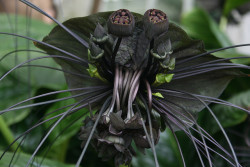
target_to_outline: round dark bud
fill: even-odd
[[[168,18],[166,14],[160,10],[156,9],[150,9],[145,12],[143,22],[146,35],[149,39],[151,39],[167,31],[169,26],[169,23]]]
[[[128,36],[132,34],[135,26],[135,22],[134,17],[130,11],[126,9],[121,9],[112,13],[109,18],[108,23],[108,32],[112,34],[120,37],[124,36]]]

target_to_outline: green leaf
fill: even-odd
[[[0,97],[1,101],[0,110],[3,110],[15,104],[28,97],[26,93],[29,91],[27,86],[25,84],[21,83],[17,84],[17,80],[10,77],[11,78],[5,78],[8,80],[3,80],[3,82],[1,82],[0,92]],[[18,110],[18,115],[15,111],[11,111],[4,114],[2,116],[5,120],[6,124],[9,126],[11,125],[19,122],[28,116],[30,109],[25,109],[19,112]],[[22,89],[19,88],[21,87]]]
[[[56,147],[61,144],[68,141],[71,137],[76,135],[79,131],[82,125],[82,120],[85,118],[81,115],[83,115],[83,113],[87,112],[87,109],[81,109],[75,113],[70,115],[63,119],[61,123],[52,131],[51,135],[49,135],[49,139],[52,141],[60,134],[60,137],[56,139],[56,141],[53,145],[53,147]],[[51,107],[49,109],[46,113],[50,113],[62,107],[75,103],[75,101],[74,99],[70,99],[68,100],[64,100],[56,103]],[[65,109],[64,109],[49,115],[46,119],[50,118],[59,114],[62,113],[66,112],[69,108],[69,107]],[[70,96],[72,95],[69,93],[65,93],[57,96],[57,99]],[[47,122],[44,124],[46,128],[50,127],[51,123],[52,122]],[[81,118],[76,121],[74,121],[78,118]],[[63,133],[61,135],[60,133],[62,132],[63,130]],[[69,127],[67,126],[72,125]],[[67,130],[64,129],[67,128]]]
[[[182,25],[186,28],[185,29],[190,36],[197,39],[203,40],[207,49],[210,49],[222,47],[231,46],[232,44],[227,36],[220,30],[218,25],[216,23],[204,10],[200,9],[195,9],[190,12],[185,14],[184,14],[181,20]]]
[[[156,78],[154,83],[153,84],[154,86],[158,86],[165,83],[170,83],[174,75],[175,74],[168,74],[160,73],[156,75]]]
[[[220,120],[223,127],[230,127],[241,123],[245,121],[248,115],[247,113],[241,110],[236,108],[230,107],[223,105],[216,105],[213,110],[214,110],[215,114],[217,114],[218,119]],[[235,95],[226,101],[246,109],[249,109],[250,107],[250,90],[236,94],[238,95]]]
[[[235,58],[245,56],[243,57],[247,57],[249,58],[239,59],[232,59],[231,62],[239,64],[243,64],[248,65],[250,64],[250,56],[248,55],[243,54],[235,52],[219,51],[221,52],[217,52],[214,54],[216,57],[223,58]]]
[[[212,109],[217,117],[221,123],[223,127],[231,127],[239,124],[245,121],[248,115],[246,112],[236,108],[227,106],[225,105],[217,105],[212,108]],[[237,94],[232,97],[229,99],[227,101],[240,107],[247,109],[249,109],[250,105],[250,90],[249,90]],[[220,131],[220,130],[217,124],[213,118],[212,119],[208,112],[201,114],[200,122],[202,123],[207,121],[204,119],[209,120],[209,126],[203,125],[207,127],[211,133],[214,133]]]
[[[164,98],[164,97],[161,93],[157,92],[156,93],[152,93],[152,95],[157,97]]]
[[[103,82],[107,82],[108,81],[104,78],[99,75],[101,74],[99,74],[97,69],[96,66],[92,65],[93,64],[88,64],[89,66],[90,67],[86,70],[88,71],[90,76],[93,77],[95,77],[103,81]]]
[[[56,161],[50,160],[45,158],[43,161],[42,165],[40,166],[40,162],[41,162],[43,158],[42,157],[38,157],[36,156],[35,160],[32,164],[33,167],[59,167],[73,167],[76,165],[64,164]],[[17,153],[18,155],[18,159],[15,161],[14,161],[12,165],[14,164],[14,167],[26,167],[27,164],[31,156],[31,155],[23,153]],[[0,165],[1,167],[5,167],[9,166],[9,164],[12,158],[13,154],[14,153],[9,152],[8,151],[2,159],[1,158]],[[0,151],[1,155],[2,153],[2,151]]]
[[[250,2],[250,0],[226,0],[225,5],[224,3],[223,15],[228,16],[231,11],[236,8],[240,6],[246,4],[244,3]]]
[[[182,163],[180,157],[178,156],[180,156],[175,140],[172,135],[170,131],[166,131],[168,132],[161,133],[160,136],[160,140],[158,144],[157,144],[155,148],[156,148],[157,157],[159,162],[159,166],[163,166],[180,167]],[[151,166],[155,166],[154,157],[152,151],[149,149],[146,150],[146,155],[142,154],[141,152],[137,151],[137,156],[134,158],[133,159],[132,163],[133,167],[140,167],[144,166],[146,167]]]
[[[168,74],[165,76],[165,80],[167,83],[171,83],[170,82],[172,79],[174,75],[175,74]]]
[[[18,82],[26,83],[30,82],[33,87],[37,88],[42,86],[46,86],[51,88],[58,89],[60,88],[61,83],[65,82],[62,72],[55,70],[48,69],[36,67],[31,67],[31,79],[28,70],[30,69],[26,66],[27,67],[22,67],[17,69],[14,73],[15,73],[14,77],[18,78]],[[1,61],[0,66],[0,76],[18,64],[27,61],[29,57],[33,58],[46,55],[38,53],[25,51],[23,52],[18,52],[16,60],[15,53],[11,54]],[[43,36],[49,32],[53,25],[49,25],[42,22],[42,21],[31,19],[30,22],[32,25],[29,30],[29,37],[39,40],[41,40]],[[15,45],[14,41],[15,37],[11,36],[4,35],[0,35],[0,40],[5,42],[1,42],[0,49],[0,56],[1,58],[6,54],[15,50]],[[17,38],[17,50],[26,49],[39,50],[33,45],[32,41],[28,41],[22,38]],[[27,34],[26,30],[27,26],[27,18],[23,16],[17,16],[18,31],[17,34],[23,35]],[[7,32],[12,33],[12,30],[8,21],[6,14],[0,14],[0,32]],[[60,66],[54,62],[50,57],[46,59],[42,59],[31,62],[28,64],[44,65],[56,68]],[[15,20],[15,15],[10,15],[10,20]],[[28,49],[27,44],[30,44]]]

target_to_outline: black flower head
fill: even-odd
[[[116,11],[111,14],[108,20],[107,27],[108,25],[108,31],[112,34],[116,35],[117,36],[128,36],[132,34],[135,26],[135,22],[133,14],[128,10],[126,9],[121,9]]]
[[[169,23],[168,18],[166,14],[160,10],[154,9],[150,9],[145,12],[143,20],[144,26],[144,28],[146,32],[146,36],[150,39],[151,39],[158,36],[163,33],[167,31],[169,26]]]
[[[232,78],[239,75],[245,75],[235,68],[250,68],[246,66],[233,64],[227,60],[218,58],[205,51],[201,41],[193,40],[179,27],[169,22],[165,13],[156,9],[151,9],[145,12],[144,16],[135,13],[131,13],[125,9],[121,9],[112,13],[108,12],[95,14],[87,17],[72,19],[64,23],[80,38],[88,40],[88,45],[84,46],[70,35],[61,30],[59,26],[55,27],[52,31],[43,41],[62,49],[66,52],[56,51],[38,43],[37,46],[52,55],[63,55],[63,58],[55,57],[56,62],[61,65],[70,89],[87,88],[77,92],[72,91],[81,108],[89,105],[97,110],[94,115],[85,119],[80,135],[84,154],[92,137],[92,144],[97,151],[99,156],[106,160],[114,158],[116,166],[123,164],[130,164],[131,160],[135,153],[132,143],[142,151],[147,148],[152,148],[156,161],[156,166],[158,166],[154,145],[158,143],[160,136],[160,131],[168,127],[173,133],[178,130],[184,131],[198,148],[198,154],[203,153],[211,164],[210,154],[204,138],[210,141],[214,145],[219,146],[216,142],[200,128],[196,121],[198,112],[206,108],[213,114],[208,106],[210,102],[226,103],[217,99]],[[189,128],[201,135],[201,139],[193,138]]]

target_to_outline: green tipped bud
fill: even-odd
[[[164,41],[161,43],[160,43],[157,45],[150,51],[153,56],[158,59],[164,59],[172,53],[171,48],[171,43],[169,39],[167,39],[164,43]]]
[[[109,37],[108,36],[106,30],[98,23],[94,31],[93,38],[92,36],[93,41],[99,43],[103,43],[107,41]]]
[[[93,42],[91,41],[89,45],[90,55],[91,59],[96,59],[94,60],[101,58],[104,54],[104,50],[103,50],[97,45]]]
[[[121,9],[112,13],[109,18],[108,23],[108,32],[112,34],[120,37],[124,36],[128,36],[132,34],[135,26],[135,22],[134,17],[130,11],[126,9]]]
[[[166,14],[160,10],[154,9],[150,9],[145,12],[143,21],[144,27],[146,34],[146,36],[150,39],[151,39],[167,31],[169,26],[169,23],[168,18]]]
[[[173,70],[175,67],[175,58],[172,57],[171,59],[169,56],[166,58],[161,62],[160,63],[161,67],[166,69]]]

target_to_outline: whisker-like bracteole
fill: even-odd
[[[66,59],[73,62],[81,64],[79,61],[72,59],[68,57],[56,55],[51,55],[47,56],[41,56],[36,58],[30,59],[26,61],[19,64],[7,72],[2,76],[0,77],[0,81],[2,80],[10,73],[23,65],[28,63],[31,62],[35,61],[36,60],[48,58],[57,58]]]
[[[88,112],[87,112],[83,114],[82,113],[82,117],[80,117],[74,120],[61,131],[53,140],[48,146],[48,147],[44,153],[43,157],[40,163],[40,165],[41,167],[44,160],[46,157],[46,156],[49,152],[51,148],[58,138],[68,129],[78,121],[84,117],[84,116],[88,114]]]
[[[65,30],[67,32],[71,35],[83,45],[84,47],[88,48],[89,46],[88,42],[87,42],[83,39],[78,36],[73,32],[70,30],[65,26],[58,21],[54,18],[49,15],[41,9],[30,2],[25,0],[18,0],[24,3],[37,11],[46,16],[52,20]]]
[[[173,104],[178,107],[183,109],[187,115],[188,114],[190,117],[190,118],[181,113],[176,110],[175,110],[168,105],[163,102],[160,103],[163,104],[168,108],[169,108],[169,111],[173,111],[179,114],[186,119],[192,123],[196,126],[198,130],[197,130],[193,127],[189,125],[185,125],[186,128],[190,127],[190,129],[191,129],[202,137],[206,138],[206,140],[207,140],[213,144],[218,148],[220,149],[230,157],[231,157],[230,153],[226,150],[207,132],[201,127],[199,126],[201,125],[198,125],[197,121],[194,119],[192,115],[191,115],[184,109],[180,106],[179,106],[168,100],[167,101],[172,104]],[[203,140],[203,144],[206,149],[207,145],[204,142]]]
[[[150,131],[151,147],[153,152],[156,165],[156,167],[159,167],[159,163],[157,157],[156,151],[155,150],[155,146],[153,133],[152,128],[152,121],[150,115],[150,109],[151,111],[150,107],[152,107],[152,104],[149,104],[153,101],[151,100],[153,99],[147,99],[150,100],[152,101],[148,103],[148,105],[146,101],[141,95],[141,98],[145,106],[149,105],[148,106],[147,108],[146,106],[146,110],[148,118],[149,125]],[[148,91],[149,93],[149,90]],[[149,141],[150,143],[150,140]]]
[[[166,112],[171,115],[168,115],[168,119],[169,119],[176,123],[174,124],[177,126],[185,132],[188,137],[199,145],[203,147],[206,147],[211,151],[215,153],[224,159],[229,163],[232,165],[234,164],[228,159],[221,154],[217,152],[213,149],[210,147],[206,145],[198,139],[192,135],[189,129],[190,125],[185,125],[185,123],[170,112],[172,112],[172,110],[167,111],[165,108],[167,107],[165,105],[164,103],[156,103],[160,105],[160,106],[163,105],[165,106],[164,108],[162,108],[163,109],[164,109],[164,110],[164,112]],[[230,156],[232,155],[227,152],[228,151],[224,151],[229,157],[233,159],[234,158]],[[200,160],[202,164],[203,167],[204,165],[202,158],[199,155],[200,159]],[[200,151],[196,150],[198,154],[200,153],[198,152]],[[191,129],[195,129],[193,128],[191,127]],[[206,137],[208,139],[205,135],[204,137]]]
[[[215,53],[221,51],[230,49],[234,48],[243,47],[249,47],[250,45],[250,44],[241,44],[239,45],[234,45],[226,47],[216,49],[200,54],[189,58],[184,60],[180,60],[180,61],[176,63],[176,65],[180,64],[185,63],[192,60],[200,57],[205,56],[209,54]]]
[[[67,113],[67,115],[66,116],[65,112],[52,117],[45,120],[41,122],[40,121],[44,119],[42,117],[39,122],[32,127],[26,131],[14,140],[11,145],[8,146],[8,147],[1,156],[0,158],[1,160],[7,150],[19,139],[23,136],[27,135],[29,133],[35,128],[43,124],[56,118],[62,119],[62,116],[66,117],[85,107],[90,103],[88,102],[94,102],[99,100],[106,96],[110,93],[110,91],[108,92],[104,92],[106,93],[102,94],[89,98],[85,98],[81,101],[70,105],[66,107],[68,107],[73,106],[67,111],[71,111]],[[82,105],[81,103],[86,100],[87,100],[87,103],[83,104]],[[80,104],[81,104],[80,106],[75,108],[75,106],[79,105]],[[47,133],[47,135],[45,137],[49,135]],[[62,109],[65,108],[64,106]],[[84,113],[86,114],[89,112]],[[51,114],[54,112],[50,113]],[[55,127],[54,125],[53,127]]]
[[[206,137],[206,139],[207,139],[213,143],[219,148],[222,150],[224,150],[224,148],[216,142],[217,141],[213,139],[205,130],[200,127],[203,132],[207,135],[208,135],[209,138]],[[164,91],[166,90],[162,90],[160,91],[166,92],[173,92],[179,94],[181,94],[181,96],[176,95],[172,94],[170,96],[178,97],[181,98],[185,99],[189,99],[188,97],[182,96],[186,93],[183,92],[170,90]],[[207,98],[214,99],[216,100],[218,99],[205,96],[191,94],[194,96],[192,97],[196,96],[200,98],[204,98],[203,100],[206,102],[212,103],[216,103],[218,102],[214,101],[207,100]],[[228,103],[218,103],[218,104],[228,105],[229,106],[237,108],[244,111],[249,112],[249,111],[245,109],[240,107],[227,102]],[[180,113],[179,114],[189,121],[193,121],[191,119],[186,116]],[[191,122],[195,124],[197,123],[195,122]],[[196,131],[196,130],[191,127],[192,129]],[[227,153],[229,156],[231,155]],[[218,98],[219,101],[223,101],[221,100],[219,100]],[[226,153],[225,150],[224,152]],[[159,91],[161,90],[157,90]],[[167,101],[169,101],[168,99]],[[199,126],[198,124],[197,126]]]
[[[64,91],[58,91],[45,94],[33,97],[25,100],[14,105],[9,107],[8,109],[0,111],[0,115],[10,111],[18,110],[33,107],[47,104],[54,103],[66,100],[83,96],[87,94],[93,93],[97,91],[97,90],[101,90],[108,87],[92,87],[90,88],[95,88],[95,90],[86,91],[82,93],[76,94],[78,95],[74,95],[67,97],[61,98],[53,100],[31,104],[18,107],[15,107],[21,104],[29,101],[34,99],[42,97],[59,93],[65,92],[69,92],[83,90],[87,90],[91,87],[86,87],[88,88],[82,88],[70,90]]]
[[[76,56],[66,51],[54,46],[49,44],[35,39],[25,36],[17,34],[12,33],[0,32],[0,34],[5,35],[15,36],[18,37],[22,38],[27,39],[40,44],[48,47],[52,49],[56,50],[69,56],[73,58],[74,58],[82,63],[87,66],[86,63],[87,65],[88,61],[79,57]]]
[[[232,145],[224,129],[221,124],[217,118],[214,114],[213,112],[203,100],[198,97],[192,95],[188,93],[184,92],[186,94],[194,97],[198,100],[208,109],[210,113],[213,117],[220,128],[227,141],[227,143],[228,143],[233,155],[233,157],[235,161],[237,167],[239,167],[240,166],[238,160],[237,156],[236,155]]]
[[[213,103],[220,104],[236,108],[243,111],[249,113],[250,115],[250,111],[246,109],[231,103],[220,99],[208,96],[201,95],[195,94],[191,94],[194,96],[196,96],[202,99],[204,99],[202,100],[209,103]],[[173,94],[168,94],[168,95],[177,97],[185,99],[189,99],[194,100],[196,99],[194,97],[190,97],[184,96],[182,96],[186,94],[185,93],[175,90],[167,89],[169,90],[158,89],[154,89],[155,91],[159,91],[163,92],[164,95],[164,92],[169,93],[175,93]],[[179,94],[181,95],[178,95]]]
[[[180,145],[179,141],[172,127],[169,123],[168,120],[165,120],[171,131],[174,136],[176,142],[178,147],[178,149],[180,153],[182,161],[184,167],[186,167],[185,158],[184,160],[183,152]],[[203,166],[204,166],[203,162],[202,165]],[[196,148],[196,143],[195,146]]]
[[[75,105],[76,103],[75,104],[71,104],[60,108],[54,111],[43,116],[38,122],[38,123],[33,126],[29,129],[27,130],[13,141],[4,152],[0,158],[1,160],[3,156],[6,151],[19,139],[23,136],[29,133],[35,128],[49,121],[59,117],[63,115],[63,113],[57,115],[47,119],[48,120],[44,120],[46,117],[52,114],[61,110]],[[72,111],[67,115],[70,115],[79,110],[83,108],[85,108],[83,107],[87,105],[86,104],[82,104],[82,105],[76,108],[72,109]],[[105,93],[98,95],[95,100],[99,100],[99,99],[104,97],[108,95],[106,94],[109,92],[105,92]],[[101,91],[102,91],[102,90],[98,90]],[[104,90],[106,89],[102,89]],[[86,98],[85,99],[86,101]],[[40,122],[41,121],[43,122]]]
[[[226,58],[224,58],[217,60],[208,61],[204,63],[200,63],[200,64],[187,67],[179,69],[179,70],[174,69],[173,72],[179,72],[195,68],[203,67],[201,66],[205,65],[209,65],[213,63],[222,62],[224,62],[228,60],[241,59],[249,59],[250,57],[248,56],[239,56],[241,57]],[[213,64],[216,65],[218,64]]]
[[[37,153],[41,147],[42,145],[56,126],[60,123],[63,119],[64,118],[71,112],[72,112],[73,109],[77,109],[75,107],[80,104],[84,102],[86,100],[85,98],[83,99],[78,102],[65,112],[62,115],[51,128],[48,133],[44,136],[42,140],[39,144],[36,149],[33,153],[26,166],[27,167],[31,164],[31,162],[34,158],[34,157]],[[80,109],[87,106],[88,104],[89,106],[89,103],[95,102],[98,98],[95,97],[94,99],[92,98],[89,100],[87,100],[87,103],[83,104],[80,106],[79,105]]]
[[[111,97],[109,97],[104,103],[101,109],[98,114],[98,116],[89,135],[89,136],[85,144],[81,154],[76,164],[76,167],[79,167],[82,160],[89,144],[91,139],[92,139],[94,133],[98,124],[99,120],[100,120],[103,113],[107,108],[108,106],[109,101],[110,103]]]
[[[74,105],[75,103],[68,105],[60,108],[52,112],[47,114],[44,116],[39,120],[38,120],[36,124],[23,133],[14,140],[9,146],[4,152],[2,155],[2,156],[8,151],[7,149],[8,149],[16,142],[22,137],[21,141],[19,142],[18,146],[15,151],[9,164],[11,166],[13,160],[18,150],[19,149],[20,149],[27,136],[28,136],[30,132],[31,134],[31,131],[40,126],[44,124],[45,123],[50,122],[52,120],[57,118],[63,114],[61,114],[57,115],[50,118],[44,121],[43,121],[46,117],[51,115],[52,114],[61,110],[69,107]],[[67,116],[71,115],[77,111],[78,110],[72,110],[72,112],[67,115]],[[86,113],[82,114],[83,117],[88,114],[88,112],[84,112]],[[55,121],[50,125],[53,126],[53,124],[57,121]],[[49,145],[52,146],[53,142]],[[81,119],[81,117],[77,118],[80,119]],[[64,131],[60,132],[63,133],[63,132]],[[0,160],[2,158],[1,156]],[[74,123],[76,123],[75,121]],[[32,163],[33,165],[33,162]]]
[[[243,69],[250,69],[249,67],[241,66],[243,67],[237,66],[228,66],[222,67],[224,66],[218,66],[220,67],[215,67],[202,69],[198,70],[190,70],[192,71],[182,73],[178,75],[178,72],[173,79],[174,80],[180,79],[193,76],[200,74],[201,74],[214,71],[226,69],[242,68]]]
[[[81,77],[84,79],[89,79],[98,80],[95,78],[91,78],[91,76],[83,74],[78,73],[74,73],[70,71],[63,70],[58,68],[48,66],[40,65],[36,65],[32,64],[34,65],[23,65],[20,67],[18,68],[25,67],[35,67],[49,69],[63,72],[64,73],[76,76]]]
[[[200,160],[202,167],[205,167],[204,163],[201,156],[200,151],[204,154],[201,149],[197,147],[197,143],[195,141],[193,136],[188,128],[188,126],[178,118],[175,116],[170,112],[169,113],[167,109],[166,111],[166,107],[162,108],[163,104],[164,106],[165,104],[158,103],[159,107],[158,105],[157,107],[155,103],[153,103],[154,107],[161,113],[167,114],[169,120],[172,120],[174,123],[176,119],[177,121],[176,126],[183,130],[183,126],[187,128],[187,131],[184,131],[190,138],[194,145],[196,151]],[[172,116],[174,118],[174,120],[170,118]],[[169,114],[172,115],[169,117],[168,113]],[[165,117],[163,118],[167,120]]]
[[[21,52],[34,52],[49,55],[47,53],[42,51],[29,49],[21,49],[19,50],[15,50],[8,53],[2,56],[1,60],[0,58],[0,63],[2,61],[7,57],[14,53]]]

